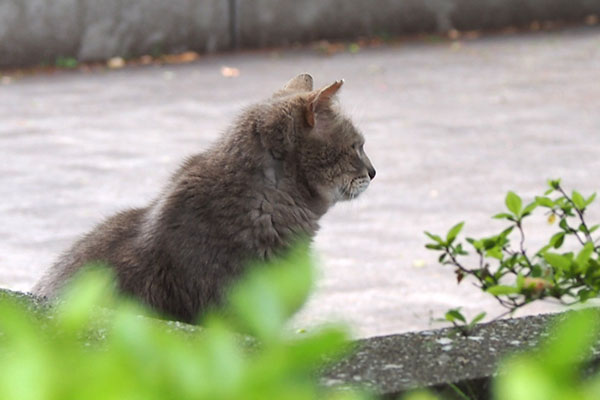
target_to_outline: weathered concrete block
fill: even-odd
[[[0,0],[0,66],[15,66],[55,61],[57,57],[74,57],[83,61],[103,60],[116,56],[130,57],[151,53],[172,53],[187,50],[210,52],[236,47],[265,47],[325,39],[344,40],[377,35],[397,35],[424,32],[445,32],[449,30],[495,29],[507,26],[523,26],[534,20],[581,20],[588,14],[600,14],[600,0],[375,0],[356,2],[344,0],[301,0],[284,2],[276,0],[127,0]]]
[[[15,66],[48,62],[53,63],[57,57],[73,57],[83,61],[103,60],[116,56],[130,57],[151,53],[173,53],[186,50],[194,50],[202,53],[225,49],[230,47],[229,14],[228,2],[220,0],[172,0],[168,2],[157,0],[55,0],[51,1],[37,0],[0,0],[0,66]]]
[[[27,63],[40,62],[51,57],[74,54],[77,47],[77,40],[80,30],[80,20],[79,5],[77,0],[58,0],[50,2],[42,0],[1,0],[0,5],[0,66]]]
[[[227,3],[219,0],[180,0],[165,2],[161,0],[140,0],[136,1],[106,0],[96,2],[88,0],[84,18],[84,27],[77,57],[81,60],[100,60],[115,56],[131,57],[146,54],[156,54],[195,50],[199,52],[211,52],[229,47],[228,14]]]
[[[462,336],[450,328],[369,338],[357,341],[355,353],[326,372],[323,379],[325,384],[346,386],[359,385],[370,387],[374,392],[387,398],[394,398],[398,395],[419,388],[427,388],[450,395],[442,398],[454,398],[450,384],[457,385],[463,392],[476,394],[478,399],[490,398],[490,383],[500,361],[510,354],[534,348],[547,335],[551,323],[555,318],[564,319],[567,313],[561,314],[550,314],[503,320],[477,325],[469,336]]]
[[[278,45],[322,39],[350,39],[362,36],[371,36],[381,34],[396,34],[436,30],[437,22],[436,11],[428,7],[420,0],[406,0],[402,1],[386,0],[374,0],[366,2],[352,2],[341,0],[322,0],[318,1],[306,0],[290,2],[282,2],[275,0],[256,0],[252,1],[238,1],[239,43],[240,47],[258,47]]]
[[[257,47],[272,46],[323,39],[349,39],[379,35],[395,35],[425,32],[445,32],[451,29],[465,30],[486,29],[494,29],[511,26],[524,26],[535,20],[582,21],[586,15],[600,13],[600,0],[374,0],[362,2],[353,2],[341,0],[302,0],[291,2],[283,2],[276,0],[255,0],[249,1],[237,0],[238,42],[239,47]]]
[[[451,23],[455,29],[462,30],[485,29],[496,29],[509,26],[524,26],[535,20],[542,21],[550,20],[571,21],[582,21],[587,15],[600,13],[600,1],[596,0],[488,0],[484,1],[476,0],[452,0],[454,6],[450,14]]]

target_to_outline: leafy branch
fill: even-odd
[[[453,267],[459,284],[467,276],[481,290],[493,296],[507,311],[496,318],[512,314],[518,309],[534,301],[551,300],[567,305],[582,303],[593,297],[597,297],[600,291],[600,247],[592,235],[600,225],[590,226],[586,220],[586,208],[596,199],[596,192],[587,198],[574,189],[570,196],[562,187],[559,180],[549,180],[549,190],[524,206],[520,195],[510,191],[505,198],[506,211],[495,215],[491,218],[508,222],[508,226],[496,235],[477,239],[467,237],[466,241],[477,257],[475,265],[469,265],[463,260],[470,254],[465,245],[457,239],[464,226],[464,221],[455,225],[443,236],[425,232],[432,242],[426,244],[426,248],[439,253],[439,263]],[[537,209],[545,209],[548,221],[552,225],[558,220],[558,231],[551,236],[545,246],[534,252],[527,251],[523,222]],[[469,323],[457,308],[446,312],[446,319],[465,333],[484,317],[481,313]],[[578,248],[563,252],[559,251],[568,237],[573,237]]]

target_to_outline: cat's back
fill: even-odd
[[[32,293],[36,295],[51,298],[55,297],[66,282],[82,267],[89,263],[99,262],[111,265],[120,265],[130,261],[138,261],[140,253],[138,249],[139,245],[139,235],[142,221],[147,211],[146,207],[122,211],[98,224],[94,229],[79,239],[69,250],[62,254],[56,263],[51,266],[33,288]]]

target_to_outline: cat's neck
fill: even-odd
[[[251,190],[260,193],[265,191],[278,192],[294,200],[295,205],[304,209],[317,221],[334,204],[329,199],[325,199],[310,185],[306,176],[298,167],[293,157],[282,158],[263,149],[258,138],[251,132],[242,132],[238,129],[234,134],[229,135],[212,150],[210,158],[217,160],[223,170],[234,174],[235,179],[244,179],[253,184]]]

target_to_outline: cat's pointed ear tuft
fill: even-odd
[[[313,80],[312,75],[305,73],[298,75],[286,83],[283,89],[285,91],[313,91]]]
[[[345,81],[342,79],[323,88],[318,91],[310,98],[307,106],[306,115],[306,120],[309,126],[314,127],[315,123],[315,114],[329,106],[333,98],[339,90]]]
[[[285,96],[292,93],[299,92],[309,92],[313,90],[313,79],[311,75],[306,73],[304,73],[296,76],[286,83],[283,88],[273,94],[274,98]]]

